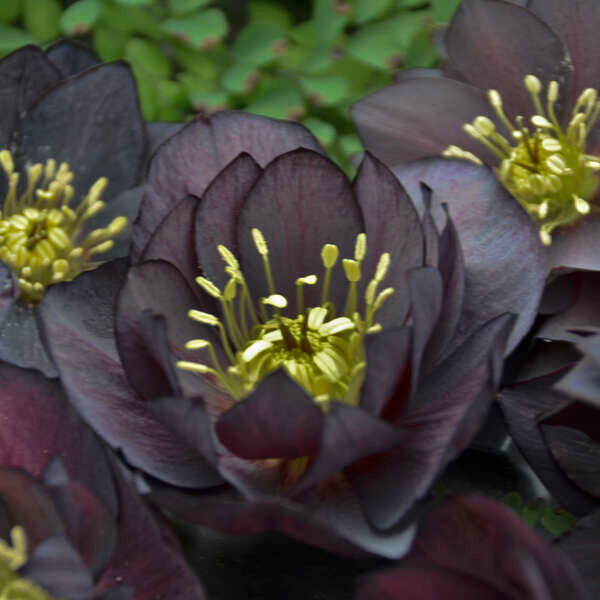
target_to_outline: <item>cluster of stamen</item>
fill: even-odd
[[[72,209],[71,200],[75,191],[70,184],[74,176],[66,162],[57,167],[55,160],[49,158],[44,165],[37,163],[27,168],[27,180],[23,192],[19,193],[20,174],[15,171],[13,159],[9,151],[3,149],[0,153],[0,163],[8,179],[8,190],[0,214],[0,259],[12,268],[17,276],[23,303],[34,303],[39,301],[48,285],[62,281],[69,281],[83,271],[91,269],[100,264],[94,259],[97,255],[110,250],[114,244],[112,238],[123,230],[127,224],[126,217],[117,217],[106,227],[93,230],[86,235],[84,228],[87,221],[99,213],[104,207],[101,195],[108,182],[107,178],[100,178],[93,184],[85,198]]]
[[[546,245],[551,244],[553,230],[559,226],[572,224],[591,211],[590,201],[594,196],[598,187],[597,173],[600,169],[600,158],[586,153],[586,140],[600,113],[600,104],[596,90],[589,88],[583,91],[577,101],[565,132],[561,127],[555,113],[555,105],[560,88],[555,80],[548,84],[545,109],[540,99],[541,83],[535,75],[527,75],[523,82],[529,92],[536,112],[530,119],[532,128],[527,127],[522,116],[517,116],[513,125],[504,112],[500,94],[495,90],[488,90],[489,100],[499,119],[514,140],[513,144],[498,132],[494,123],[486,116],[478,116],[470,123],[464,125],[465,132],[483,144],[501,159],[500,165],[495,170],[502,183],[538,223],[541,241]],[[447,157],[466,159],[481,165],[477,156],[456,146],[449,146],[442,154]]]
[[[195,280],[209,294],[221,302],[224,324],[215,315],[197,310],[189,310],[189,317],[198,322],[218,328],[222,346],[230,363],[226,368],[221,365],[211,342],[205,339],[192,339],[186,345],[187,349],[208,351],[212,364],[179,360],[177,367],[194,372],[211,375],[236,401],[247,396],[266,375],[281,367],[306,391],[324,411],[332,400],[354,405],[358,403],[365,370],[364,335],[380,331],[381,326],[374,321],[375,313],[393,292],[392,287],[377,291],[389,268],[390,256],[387,252],[381,255],[373,278],[366,287],[363,314],[358,311],[358,295],[357,286],[361,279],[361,264],[366,253],[366,234],[357,235],[354,258],[341,261],[349,285],[343,314],[338,315],[329,293],[332,270],[338,260],[339,250],[335,244],[327,244],[322,248],[321,255],[324,271],[319,306],[304,308],[303,286],[314,286],[319,281],[315,273],[296,278],[296,295],[297,317],[291,318],[280,314],[288,305],[288,300],[277,291],[268,256],[268,248],[261,231],[253,228],[252,233],[256,248],[262,259],[269,295],[254,303],[236,257],[223,244],[217,247],[226,266],[225,270],[230,278],[222,291],[205,277],[199,277]]]
[[[20,576],[18,570],[26,564],[28,558],[27,541],[24,529],[20,526],[14,526],[10,532],[12,546],[0,539],[0,600],[11,600],[15,599],[24,600],[52,600],[51,596],[38,586],[27,579]]]

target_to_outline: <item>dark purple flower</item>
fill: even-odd
[[[364,580],[354,600],[562,600],[568,598],[575,600],[592,600],[591,588],[584,585],[585,572],[580,573],[561,551],[552,547],[541,539],[523,522],[507,508],[495,501],[479,496],[471,495],[451,498],[431,513],[420,528],[410,554],[395,567]],[[597,539],[594,544],[589,537],[584,542],[577,540],[577,550],[589,550],[589,563],[597,562],[599,545]]]
[[[596,89],[600,73],[595,57],[599,48],[597,33],[600,23],[600,8],[595,0],[531,0],[517,3],[500,0],[463,0],[444,36],[445,67],[441,70],[410,70],[403,73],[396,84],[368,96],[353,107],[352,114],[366,148],[390,166],[422,157],[442,154],[492,166],[504,185],[538,224],[542,241],[547,244],[551,266],[600,269],[598,239],[600,220],[594,210],[598,191],[597,172],[600,168],[600,105]]]
[[[63,42],[54,46],[45,54],[38,48],[29,45],[0,60],[0,79],[2,90],[0,97],[0,259],[2,263],[0,290],[0,359],[22,366],[39,369],[49,376],[56,376],[55,368],[40,339],[34,309],[48,286],[59,281],[69,281],[81,272],[96,267],[99,261],[126,254],[128,245],[127,236],[120,235],[137,213],[139,191],[133,188],[139,183],[146,156],[146,132],[139,110],[135,83],[128,67],[119,62],[94,66],[94,58],[88,51]]]
[[[470,265],[467,269],[454,226],[440,202],[448,196],[492,198],[509,207],[512,201],[489,172],[461,162],[430,161],[405,180],[433,182],[415,193],[418,211],[397,179],[378,161],[367,155],[353,184],[317,148],[309,134],[299,126],[239,113],[224,113],[189,125],[163,145],[153,159],[146,195],[135,231],[137,265],[114,262],[51,289],[39,305],[45,333],[69,396],[89,423],[133,465],[148,474],[154,500],[183,518],[234,532],[253,532],[271,528],[338,552],[364,550],[395,557],[406,551],[412,533],[405,527],[439,471],[471,441],[492,400],[513,319],[505,314],[509,307],[524,313],[511,335],[511,347],[523,336],[535,311],[530,295],[543,286],[544,270],[523,262],[497,273],[492,258],[504,255],[509,237],[521,249],[537,242],[535,229],[528,224],[504,238],[488,238],[484,217],[478,238],[469,239]],[[250,140],[255,158],[239,153]],[[280,153],[281,146],[313,146]],[[499,291],[513,287],[510,301]]]
[[[51,596],[63,600],[78,600],[86,598],[152,600],[171,597],[199,600],[205,597],[201,587],[189,571],[181,554],[172,548],[172,533],[161,527],[150,510],[139,497],[125,472],[91,429],[84,424],[66,399],[58,383],[44,378],[41,374],[0,363],[0,411],[2,415],[2,439],[0,444],[0,592],[8,598],[19,597],[46,600]],[[18,596],[16,589],[28,591]]]

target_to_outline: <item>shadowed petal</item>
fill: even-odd
[[[410,304],[406,274],[410,269],[422,266],[424,262],[424,237],[418,214],[408,195],[388,168],[382,163],[367,152],[362,162],[353,185],[363,216],[367,238],[367,254],[361,267],[363,276],[361,289],[364,289],[375,273],[378,261],[382,253],[386,252],[390,254],[390,267],[381,288],[391,286],[396,291],[377,312],[376,321],[387,327],[400,326],[404,323]]]
[[[596,359],[586,356],[569,371],[567,375],[558,382],[554,389],[569,395],[589,402],[600,409],[600,365]]]
[[[220,417],[215,426],[216,432],[220,440],[230,451],[243,458],[250,459],[275,458],[293,458],[314,455],[318,450],[321,431],[322,414],[320,410],[308,395],[282,371],[277,371],[263,380],[253,393],[245,399],[237,403]]]
[[[533,323],[547,274],[545,252],[534,224],[524,211],[501,185],[490,170],[463,161],[440,159],[429,159],[392,169],[415,202],[421,196],[420,181],[432,188],[434,201],[447,204],[450,216],[457,230],[464,257],[466,281],[464,312],[453,342],[454,347],[485,322],[501,313],[509,311],[519,315],[507,347],[507,353],[513,350]]]
[[[220,243],[236,255],[237,251],[237,221],[248,193],[262,172],[261,168],[249,154],[243,153],[236,158],[216,176],[205,192],[196,213],[195,230],[195,245],[198,261],[205,275],[222,290],[230,278],[224,271],[225,264],[217,248]]]
[[[75,75],[88,68],[98,65],[100,62],[93,52],[83,46],[67,40],[62,40],[52,45],[46,52],[46,55],[58,69],[62,77],[65,78]]]
[[[555,462],[538,426],[538,419],[549,412],[558,412],[572,401],[551,388],[556,379],[556,374],[522,383],[510,388],[503,389],[498,398],[509,427],[513,439],[537,475],[552,494],[566,509],[577,515],[583,515],[592,511],[598,505],[589,495],[584,493],[568,479]]]
[[[185,123],[171,122],[147,122],[148,146],[148,155],[151,157],[160,146],[181,129],[185,126]]]
[[[320,151],[320,146],[312,134],[301,125],[235,111],[214,114],[207,119],[198,119],[188,124],[175,136],[168,139],[152,159],[148,175],[148,189],[134,230],[133,253],[134,260],[139,257],[150,236],[164,217],[179,200],[189,194],[201,197],[208,185],[217,174],[240,153],[247,152],[263,167],[278,155],[299,147],[304,147]]]
[[[424,78],[420,77],[406,80],[370,94],[353,105],[350,113],[365,148],[389,166],[425,157],[439,156],[451,143],[472,152],[489,164],[497,162],[496,156],[462,130],[463,123],[470,122],[479,114],[494,119],[495,114],[482,91],[470,85],[444,78]]]
[[[17,299],[19,295],[19,289],[14,271],[4,263],[0,261],[0,324],[2,324],[10,313],[14,303]]]
[[[288,314],[296,315],[296,278],[311,274],[321,275],[323,268],[320,255],[323,246],[328,243],[336,244],[340,250],[340,259],[353,257],[356,237],[364,228],[361,212],[345,174],[330,160],[311,150],[301,149],[280,156],[268,165],[250,192],[239,217],[237,236],[240,259],[252,297],[258,298],[270,295],[265,279],[262,260],[254,244],[251,229],[260,229],[270,250],[269,256],[276,292],[288,298]],[[338,311],[343,310],[348,285],[340,263],[332,271],[329,299],[333,301]],[[321,305],[319,290],[305,288],[305,307]]]
[[[575,228],[564,227],[556,231],[551,245],[548,249],[548,263],[550,268],[557,268],[564,267],[568,269],[578,269],[596,271],[600,270],[600,215],[592,214],[578,222]]]
[[[560,38],[541,20],[528,10],[509,3],[495,0],[463,0],[445,34],[445,45],[451,65],[469,81],[484,90],[493,89],[500,90],[507,114],[528,116],[535,113],[530,94],[523,84],[524,75],[533,74],[541,79],[544,89],[551,80],[556,80],[564,93],[571,69],[567,59],[567,51]],[[469,122],[478,115],[473,114]]]
[[[54,88],[35,105],[23,126],[23,142],[19,150],[29,163],[43,162],[52,157],[59,163],[65,160],[74,172],[72,184],[75,190],[75,198],[83,197],[98,178],[104,175],[110,181],[102,197],[106,202],[137,183],[144,160],[145,144],[144,126],[139,109],[135,85],[130,69],[122,62],[101,65],[87,70],[65,81]]]
[[[28,110],[42,92],[59,82],[60,78],[59,71],[37,46],[29,45],[15,51],[0,61],[0,148],[15,148],[20,142],[20,128],[22,121]]]

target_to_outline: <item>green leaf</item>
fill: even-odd
[[[326,76],[302,77],[300,80],[301,87],[312,103],[318,106],[328,106],[338,103],[346,98],[349,92],[349,85],[345,78],[337,75],[328,75]]]
[[[437,23],[448,23],[454,14],[461,0],[431,0],[432,8],[432,18]]]
[[[183,119],[189,110],[190,106],[184,86],[179,82],[168,80],[163,80],[158,83],[157,90],[157,103],[158,107],[157,114],[157,118],[162,121],[178,121]]]
[[[538,523],[547,507],[546,502],[543,498],[538,498],[528,503],[528,504],[523,507],[521,516],[525,522],[529,525],[534,528]]]
[[[436,65],[439,59],[436,49],[431,38],[431,29],[427,26],[423,26],[419,32],[414,36],[410,45],[406,52],[405,59],[403,65],[404,68],[424,67],[432,67]]]
[[[162,27],[165,32],[193,46],[206,48],[214,45],[220,41],[228,32],[228,24],[225,16],[223,12],[217,9],[207,9],[185,18],[176,18],[168,19],[162,22]]]
[[[213,90],[215,91],[197,92],[190,99],[191,103],[195,110],[208,114],[229,108],[229,99],[227,94],[220,90]]]
[[[387,11],[393,0],[355,0],[354,5],[354,22],[357,24],[363,24],[382,15]]]
[[[119,59],[123,57],[125,46],[129,36],[125,33],[102,25],[99,25],[93,28],[93,44],[95,53],[99,56],[102,61],[111,61]]]
[[[309,117],[302,121],[303,125],[308,128],[323,146],[327,147],[334,142],[337,133],[335,127],[329,123],[320,119],[313,117]]]
[[[146,8],[142,7],[117,5],[106,0],[102,4],[102,9],[101,18],[103,25],[128,34],[142,34],[156,40],[164,39],[165,35],[162,29],[156,12],[152,7]]]
[[[67,8],[62,15],[59,22],[60,28],[63,33],[69,36],[74,36],[88,33],[99,17],[101,12],[102,6],[100,0],[79,0]]]
[[[546,530],[556,536],[560,536],[572,529],[573,529],[576,523],[576,519],[572,514],[561,508],[553,508],[547,507],[541,516],[540,523]]]
[[[139,68],[144,70],[149,75],[157,78],[166,79],[171,76],[172,67],[171,63],[161,49],[151,42],[140,38],[132,38],[127,43],[124,49],[124,58],[134,64]]]
[[[177,63],[181,66],[183,70],[192,74],[214,82],[219,78],[222,68],[217,59],[212,52],[205,51],[194,48],[180,42],[174,41],[171,46],[173,52]]]
[[[138,71],[133,64],[132,66],[136,79],[141,110],[144,119],[148,121],[155,120],[158,108],[155,86],[155,82],[153,78],[147,76],[143,71]]]
[[[299,91],[288,83],[285,82],[272,87],[256,98],[250,104],[245,107],[245,111],[275,118],[296,120],[301,117],[305,112],[304,102],[302,96]]]
[[[157,0],[112,0],[117,4],[125,6],[147,6],[155,4]]]
[[[342,31],[350,19],[352,11],[352,7],[349,3],[342,0],[314,0],[314,5],[312,21],[318,41],[324,45],[331,43]]]
[[[182,16],[190,13],[208,4],[213,0],[168,0],[168,9],[170,14],[174,16]]]
[[[249,23],[259,23],[272,25],[278,27],[283,30],[289,29],[292,24],[291,16],[286,9],[279,5],[271,2],[254,1],[249,3]]]
[[[515,491],[507,494],[502,498],[502,502],[509,508],[516,512],[516,513],[520,515],[522,505],[523,501],[521,494]]]
[[[256,23],[251,23],[240,31],[233,44],[232,52],[236,61],[250,64],[258,66],[259,65],[267,64],[284,51],[287,43],[285,35],[280,28],[272,25]]]
[[[21,12],[22,6],[22,0],[2,0],[0,3],[0,23],[9,23],[17,19]]]
[[[260,72],[256,70],[254,65],[240,64],[231,66],[223,72],[221,83],[222,87],[227,91],[233,94],[249,93],[255,86],[260,76]]]
[[[396,5],[397,9],[406,9],[410,10],[427,7],[428,4],[430,4],[430,0],[397,0]],[[446,0],[440,0],[440,2],[446,2]]]
[[[61,3],[57,0],[25,0],[23,11],[23,23],[26,29],[39,41],[44,42],[57,38],[60,34],[59,22],[62,11]]]
[[[0,55],[4,55],[22,46],[29,44],[35,44],[36,42],[34,38],[28,33],[16,27],[10,25],[0,24]]]

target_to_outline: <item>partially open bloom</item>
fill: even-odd
[[[594,548],[591,539],[573,539],[566,553],[542,540],[523,522],[507,508],[494,500],[474,495],[453,497],[432,512],[421,526],[410,554],[396,566],[371,576],[361,584],[355,600],[562,600],[568,598],[575,600],[591,600],[599,581],[588,568],[579,573],[575,562],[571,562],[566,554],[576,559],[577,551],[590,551],[590,565],[595,562],[597,567],[598,545]]]
[[[444,39],[445,65],[442,71],[417,69],[403,73],[395,85],[373,94],[355,104],[352,114],[367,149],[389,165],[438,154],[493,166],[497,176],[537,224],[542,242],[557,247],[549,249],[552,265],[599,268],[597,246],[591,249],[588,244],[594,240],[598,219],[594,213],[599,189],[598,172],[600,168],[598,70],[594,57],[598,50],[597,31],[600,26],[600,13],[595,0],[577,0],[572,2],[536,0],[520,3],[497,0],[464,0],[447,30]]]
[[[137,211],[137,203],[128,190],[139,182],[146,151],[145,129],[140,115],[134,81],[127,66],[121,63],[93,66],[93,58],[88,52],[61,43],[46,54],[33,46],[20,49],[0,61],[0,77],[3,82],[2,114],[0,118],[0,259],[3,263],[0,326],[0,358],[18,365],[39,369],[48,376],[57,374],[40,338],[34,314],[35,307],[49,286],[60,281],[70,281],[82,272],[96,267],[102,261],[124,253],[125,239],[121,234]]]
[[[129,477],[112,454],[88,426],[84,424],[67,400],[57,382],[44,378],[41,374],[0,363],[0,408],[2,415],[2,438],[0,444],[0,499],[2,510],[0,533],[0,597],[39,600],[123,599],[144,600],[172,597],[190,600],[202,600],[204,594],[202,588],[188,569],[182,556],[173,546],[174,538],[171,532],[159,524],[137,493]]]
[[[457,161],[446,178],[447,161],[439,159],[422,178],[436,183],[415,191],[421,215],[389,169],[367,155],[353,184],[316,149],[301,148],[277,154],[262,164],[246,153],[239,154],[208,183],[198,176],[195,159],[208,153],[212,145],[231,151],[221,140],[237,140],[241,128],[263,136],[259,152],[278,146],[276,140],[311,142],[304,129],[235,112],[187,126],[154,155],[151,173],[179,172],[169,180],[151,175],[140,217],[137,262],[131,269],[117,261],[52,288],[40,303],[41,318],[64,384],[83,417],[133,465],[148,474],[153,500],[183,518],[236,533],[273,529],[338,552],[366,551],[399,557],[409,546],[411,513],[442,468],[470,442],[490,404],[514,318],[506,314],[505,296],[482,289],[485,281],[522,290],[509,307],[522,307],[531,318],[530,292],[543,286],[543,269],[531,269],[531,263],[513,265],[508,281],[482,268],[490,253],[505,252],[506,239],[488,240],[482,227],[472,241],[468,266],[450,216],[438,202],[445,194],[484,195],[484,189],[505,207],[512,202],[490,173]],[[513,246],[522,248],[537,238],[526,219]],[[151,223],[162,209],[163,189],[173,207],[152,232]],[[516,344],[523,333],[521,320],[509,343]],[[91,289],[99,290],[95,304],[84,301]],[[110,314],[118,293],[114,324]],[[202,197],[187,196],[197,186]],[[208,169],[217,161],[209,154]]]

